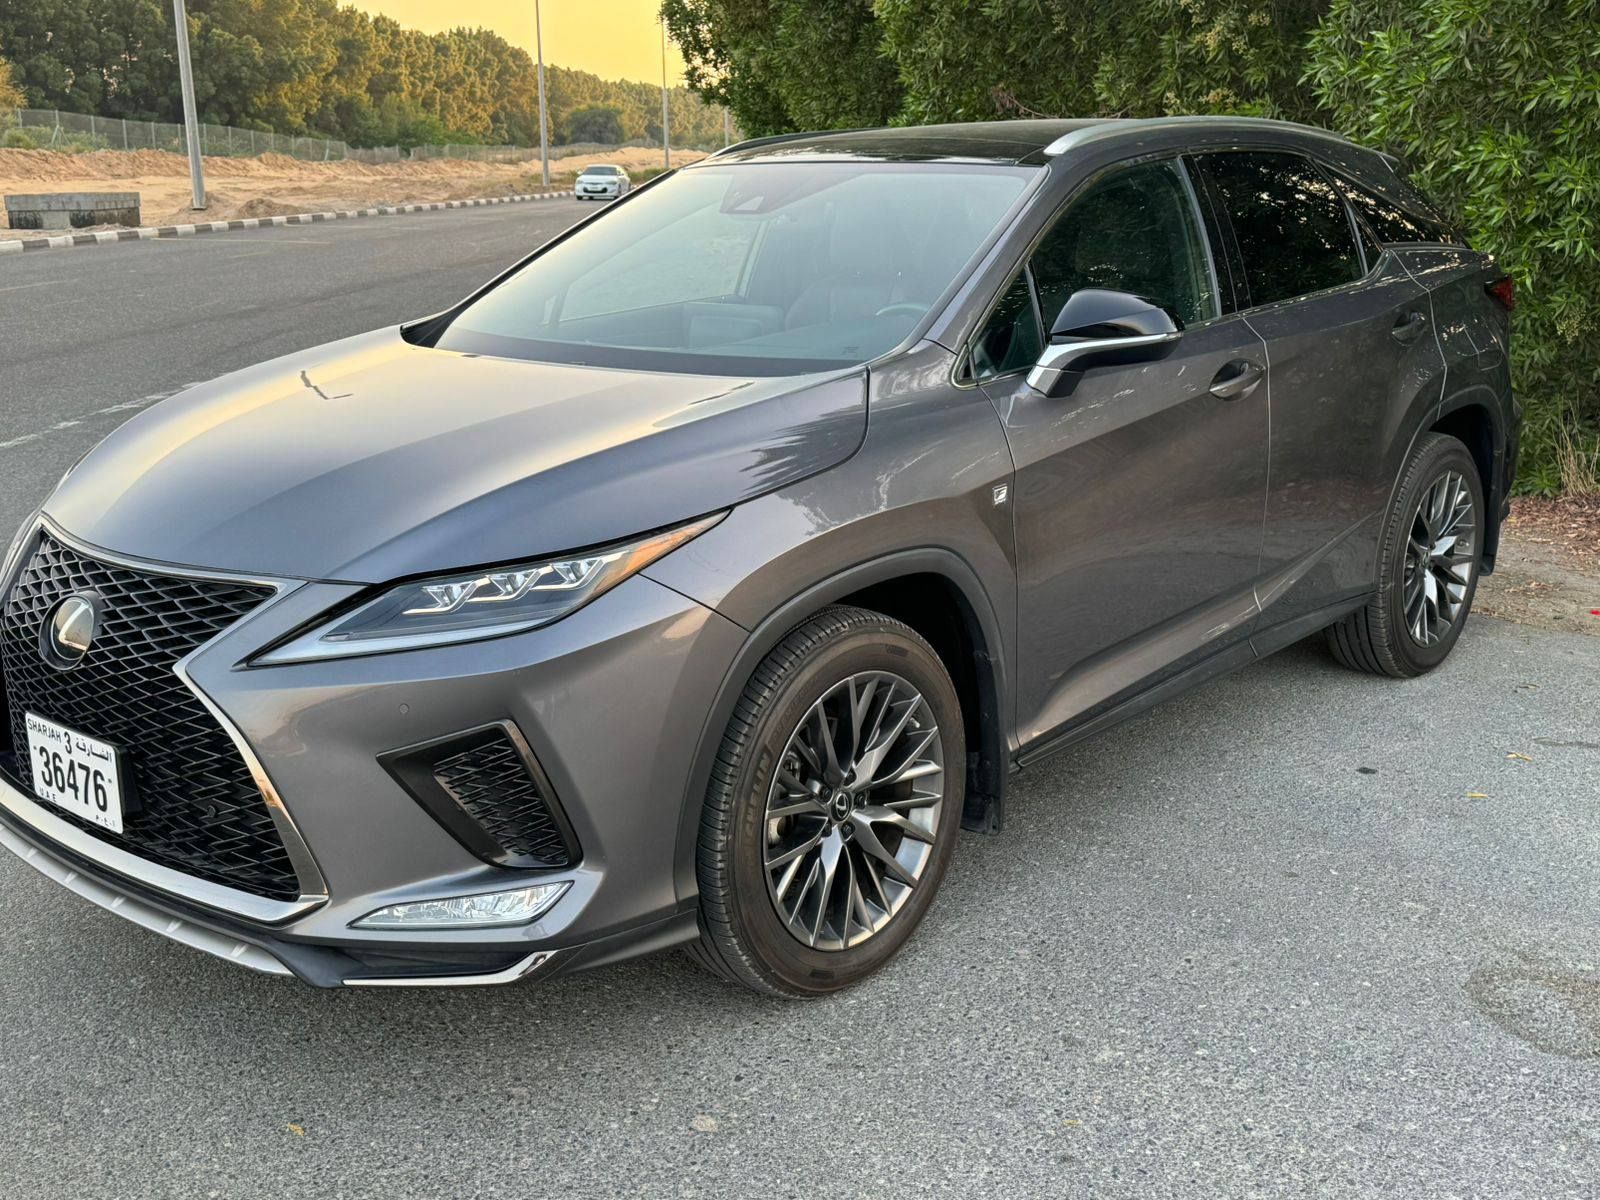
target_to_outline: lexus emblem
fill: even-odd
[[[70,669],[80,663],[92,645],[97,630],[98,616],[97,597],[81,594],[71,596],[60,603],[43,631],[43,649],[46,660],[61,669]]]

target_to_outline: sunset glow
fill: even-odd
[[[661,32],[658,0],[542,0],[543,47],[546,63],[594,73],[602,78],[657,82],[661,74]],[[485,27],[532,54],[535,48],[534,0],[355,0],[354,8],[391,17],[404,25],[432,33],[458,27]],[[667,69],[671,83],[682,83],[683,62],[674,45],[667,41]]]

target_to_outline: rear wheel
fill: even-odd
[[[703,964],[724,977],[766,994],[796,997],[820,995],[852,985],[894,956],[926,912],[945,871],[958,830],[964,790],[965,748],[960,703],[942,662],[915,630],[863,608],[827,609],[795,629],[763,660],[746,686],[719,752],[702,819],[697,858],[702,936],[693,953]]]
[[[1481,482],[1474,459],[1460,440],[1430,433],[1421,439],[1408,463],[1385,526],[1378,590],[1369,604],[1329,628],[1327,640],[1336,660],[1353,669],[1400,678],[1417,676],[1431,670],[1449,655],[1468,617],[1477,584],[1486,513]]]

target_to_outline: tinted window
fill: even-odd
[[[972,367],[975,377],[981,380],[1035,365],[1042,351],[1042,340],[1038,316],[1027,274],[1023,269],[1012,280],[973,346]]]
[[[1188,325],[1216,316],[1216,295],[1188,188],[1172,163],[1157,163],[1127,168],[1094,184],[1071,205],[1035,251],[1032,266],[1044,323],[1050,325],[1069,297],[1080,288],[1104,288],[1136,294],[1159,304]]]
[[[435,343],[450,350],[633,369],[728,374],[795,374],[863,363],[896,347],[952,284],[1036,174],[1034,169],[950,164],[865,164],[846,162],[803,165],[757,163],[690,167],[576,229],[460,312]]]
[[[1460,244],[1461,239],[1440,221],[1405,210],[1396,203],[1339,176],[1335,176],[1335,181],[1352,206],[1381,244],[1430,243]]]
[[[1329,180],[1308,160],[1292,154],[1238,152],[1209,155],[1201,159],[1213,182],[1215,194],[1228,217],[1240,249],[1251,305],[1260,305],[1304,295],[1358,279],[1364,272],[1344,202]]]

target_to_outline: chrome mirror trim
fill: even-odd
[[[1046,347],[1038,363],[1029,371],[1027,385],[1047,396],[1059,382],[1062,375],[1073,369],[1073,364],[1090,355],[1103,352],[1157,347],[1177,342],[1182,336],[1181,330],[1155,334],[1085,340],[1052,344]]]

